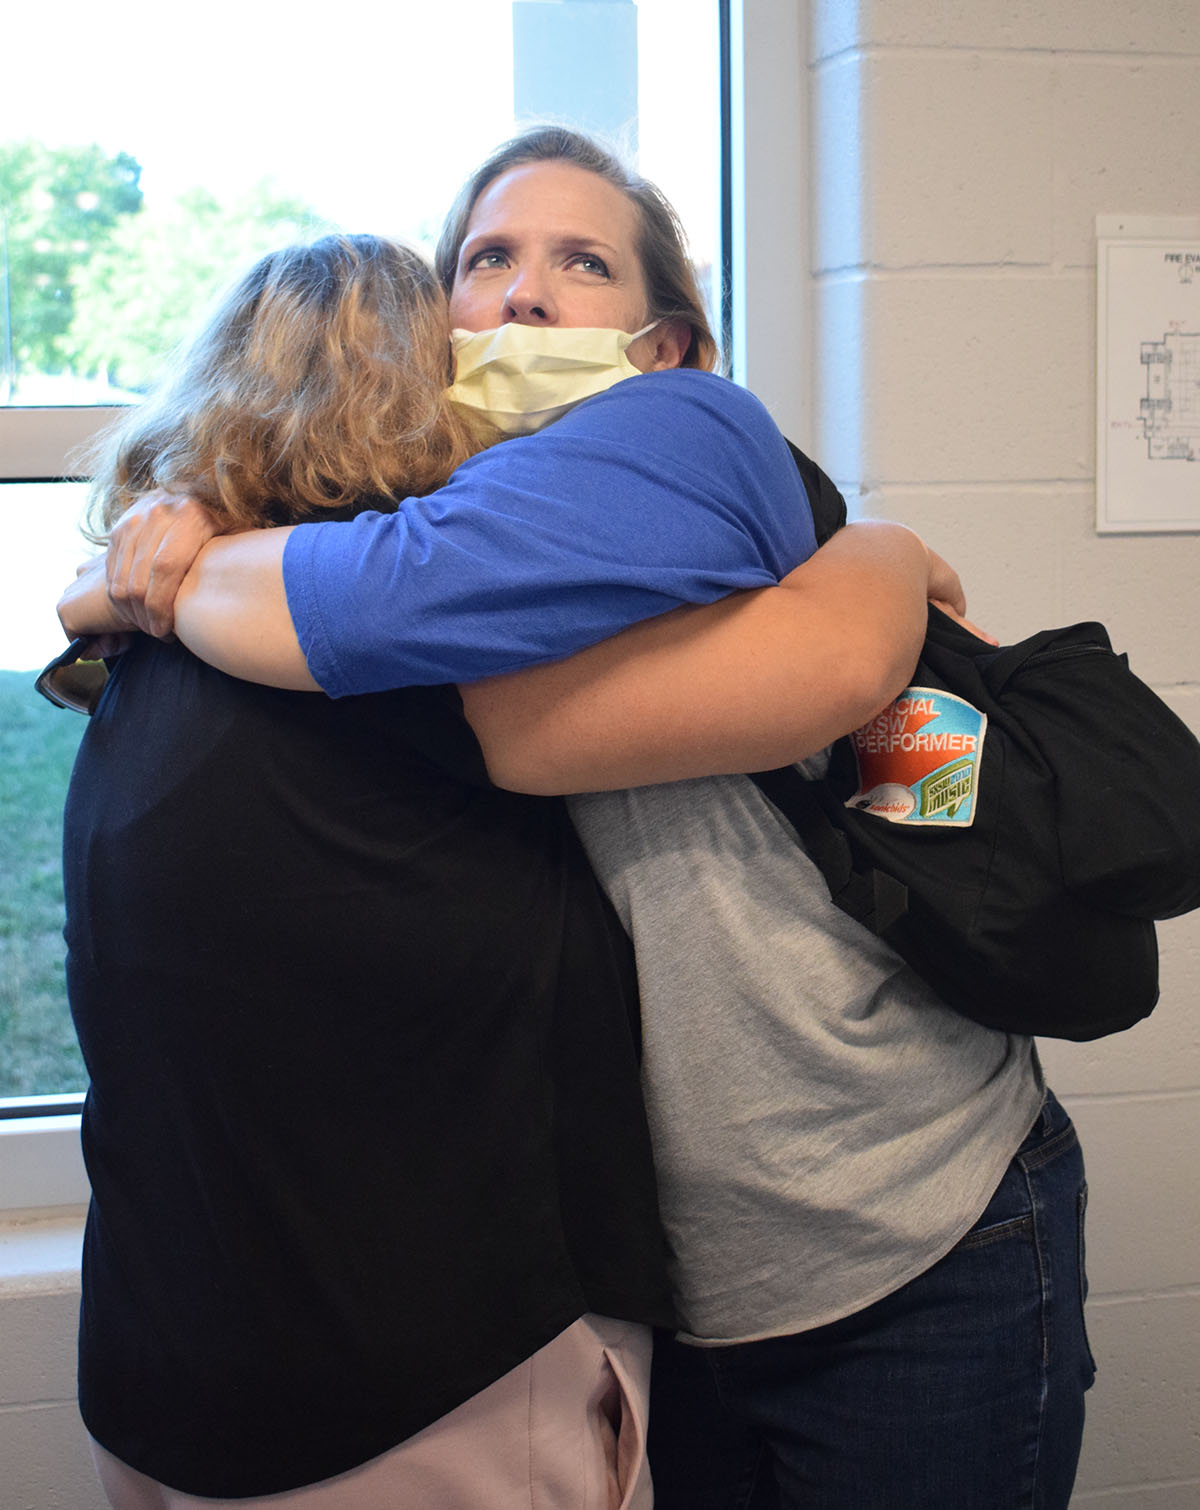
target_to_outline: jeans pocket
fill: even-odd
[[[1017,1150],[1014,1160],[1028,1173],[1038,1170],[1063,1154],[1076,1148],[1078,1143],[1076,1130],[1068,1114],[1051,1091],[1047,1090],[1041,1111],[1025,1139]]]
[[[1033,1221],[1031,1216],[1017,1217],[998,1222],[988,1222],[986,1214],[957,1244],[953,1252],[965,1252],[984,1247],[1016,1237],[1027,1235],[1032,1231]]]

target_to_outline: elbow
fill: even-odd
[[[847,713],[855,719],[851,727],[858,727],[892,702],[910,683],[921,650],[924,621],[920,625],[900,625],[884,644],[876,636],[848,648],[843,667],[843,685],[852,704]]]
[[[559,796],[579,788],[566,782],[556,743],[554,726],[525,707],[509,678],[494,678],[487,681],[459,686],[463,711],[479,745],[491,783],[500,789],[532,796]]]
[[[560,796],[573,789],[556,780],[552,762],[548,760],[544,741],[528,740],[496,728],[493,720],[473,715],[468,707],[468,716],[484,759],[488,777],[494,786],[518,794],[536,796]]]
[[[524,795],[548,797],[563,795],[569,789],[554,781],[551,773],[545,769],[544,762],[523,759],[519,753],[508,751],[501,752],[491,751],[481,742],[485,763],[489,778],[494,786],[507,791]]]

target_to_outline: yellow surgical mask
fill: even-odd
[[[539,326],[511,323],[478,333],[457,329],[450,334],[456,361],[456,378],[449,390],[451,401],[483,415],[507,435],[530,435],[555,420],[577,404],[628,377],[641,375],[625,354],[631,343],[660,323],[656,321],[633,333],[607,328]]]

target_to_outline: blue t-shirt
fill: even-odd
[[[287,544],[283,566],[289,609],[311,672],[334,697],[414,685],[469,681],[564,657],[634,623],[686,603],[708,603],[738,589],[771,585],[812,553],[816,545],[809,502],[786,442],[760,402],[742,388],[706,372],[674,370],[627,379],[576,408],[542,434],[508,441],[465,462],[445,488],[423,498],[405,498],[394,513],[296,527]]]

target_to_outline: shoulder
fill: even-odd
[[[501,481],[514,484],[528,475],[592,479],[596,484],[632,473],[643,481],[667,482],[681,472],[724,478],[747,467],[772,479],[796,474],[786,442],[763,404],[748,391],[718,375],[686,368],[629,377],[581,403],[538,434],[510,439],[465,461],[442,496],[455,492],[456,484]]]
[[[685,368],[630,377],[579,405],[543,433],[564,447],[597,442],[638,452],[647,458],[671,459],[701,469],[719,463],[723,456],[753,457],[758,466],[767,460],[781,467],[790,457],[785,439],[759,399],[730,380],[710,373]]]
[[[728,379],[709,372],[687,369],[672,369],[628,378],[589,400],[572,413],[582,419],[607,414],[613,419],[638,409],[652,412],[658,422],[673,419],[683,422],[699,419],[716,420],[753,431],[778,432],[765,407],[752,393]]]

